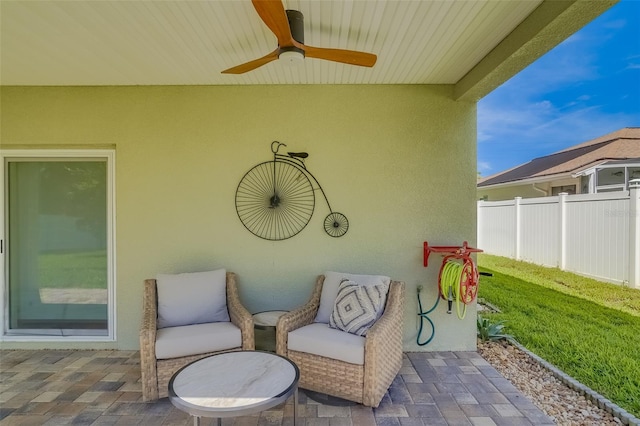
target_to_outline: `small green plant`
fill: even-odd
[[[490,341],[495,341],[506,340],[510,342],[515,341],[512,335],[504,333],[505,321],[503,320],[493,323],[487,318],[483,318],[480,314],[477,317],[477,335],[483,342]]]

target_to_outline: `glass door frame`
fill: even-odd
[[[100,342],[116,340],[116,287],[115,276],[116,268],[115,235],[115,150],[111,149],[0,149],[0,198],[3,202],[3,207],[0,211],[0,304],[2,311],[0,318],[0,341],[11,342],[54,342],[93,341]],[[107,206],[107,301],[107,335],[46,335],[20,334],[13,331],[9,334],[9,300],[8,261],[7,250],[11,249],[7,241],[8,217],[8,184],[7,179],[8,163],[14,160],[26,161],[77,159],[93,159],[100,158],[106,160]]]

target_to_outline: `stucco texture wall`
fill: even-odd
[[[451,86],[297,86],[129,87],[2,87],[1,148],[114,147],[116,155],[117,342],[108,344],[4,343],[2,347],[92,347],[137,348],[143,280],[161,274],[226,268],[237,273],[242,299],[250,311],[293,308],[308,300],[316,276],[326,270],[387,275],[407,283],[404,338],[405,350],[475,350],[475,315],[469,313],[463,321],[446,313],[446,302],[431,315],[436,327],[435,339],[426,347],[415,344],[418,324],[416,286],[424,285],[423,304],[430,308],[437,295],[436,282],[441,256],[432,254],[429,268],[422,267],[422,245],[425,240],[434,245],[474,244],[476,233],[476,103],[453,101]],[[334,210],[344,213],[351,223],[348,233],[340,238],[331,238],[323,231],[323,221],[329,210],[318,192],[312,220],[301,233],[285,241],[265,241],[248,232],[237,217],[234,201],[237,184],[249,168],[270,158],[270,144],[274,139],[286,143],[291,151],[308,151],[307,166],[321,183]]]

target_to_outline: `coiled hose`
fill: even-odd
[[[439,283],[440,287],[440,295],[448,300],[448,309],[447,313],[451,313],[453,300],[456,302],[456,311],[459,319],[465,319],[467,305],[462,300],[460,293],[460,284],[462,279],[463,267],[460,263],[452,260],[448,260],[443,263],[440,275]]]

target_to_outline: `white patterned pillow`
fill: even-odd
[[[348,280],[344,280],[339,287],[338,293],[329,322],[330,327],[361,336],[366,336],[369,329],[375,322],[384,308],[387,293],[390,285],[386,283],[372,286],[368,285],[360,285],[353,281]]]
[[[316,317],[314,321],[327,324],[333,311],[340,284],[346,280],[357,282],[358,284],[371,286],[385,283],[390,284],[391,280],[388,276],[356,274],[330,271],[326,271],[322,289],[319,307]]]

